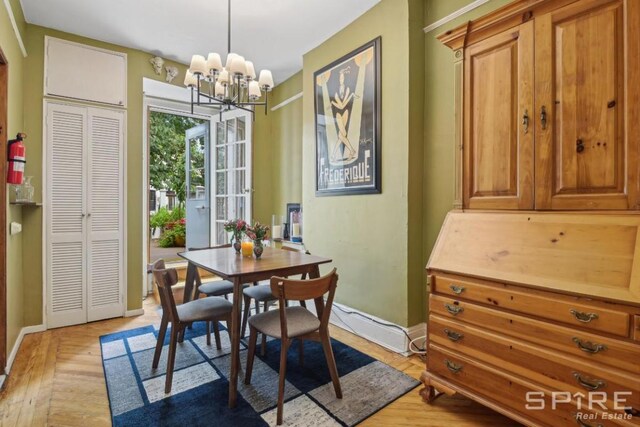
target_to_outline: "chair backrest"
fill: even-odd
[[[153,274],[159,293],[163,312],[167,314],[172,322],[176,322],[180,320],[177,313],[176,304],[173,295],[172,288],[178,281],[178,275],[176,269],[172,268],[168,269],[165,266],[164,260],[160,259],[154,263],[152,268]]]
[[[279,299],[280,311],[281,328],[283,336],[288,336],[287,330],[286,311],[284,309],[286,300],[314,300],[316,308],[316,313],[320,321],[320,330],[325,331],[327,329],[338,279],[338,275],[335,267],[330,273],[317,279],[301,280],[295,280],[278,277],[272,277],[270,283],[272,294]],[[323,298],[325,294],[328,294],[326,304]]]

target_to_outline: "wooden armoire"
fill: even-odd
[[[640,426],[640,0],[517,0],[491,13],[439,36],[439,40],[454,51],[455,101],[456,193],[454,210],[448,214],[428,263],[429,291],[427,334],[427,363],[422,394],[427,403],[442,394],[461,393],[528,426]]]

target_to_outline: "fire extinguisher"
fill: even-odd
[[[7,178],[7,183],[12,184],[22,184],[26,160],[25,154],[26,150],[23,141],[26,136],[24,133],[17,133],[16,139],[8,141],[8,160],[9,164]]]

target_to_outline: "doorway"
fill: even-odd
[[[8,61],[0,48],[0,179],[2,179],[2,185],[0,185],[0,264],[0,375],[5,375],[6,359],[7,334],[6,327],[7,311],[6,288],[6,232],[7,228],[6,219],[6,186],[4,182],[6,171],[5,172],[6,164],[8,133]]]
[[[186,242],[187,198],[187,175],[185,166],[188,162],[189,153],[185,148],[185,135],[195,129],[205,129],[208,134],[209,120],[202,118],[153,109],[149,111],[149,160],[148,164],[149,178],[148,190],[149,198],[149,232],[148,237],[149,257],[148,262],[152,263],[159,259],[163,259],[168,262],[179,261],[177,253],[185,250]],[[201,173],[197,176],[204,178],[205,174]],[[197,158],[204,160],[204,155]]]

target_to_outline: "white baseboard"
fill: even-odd
[[[141,309],[129,310],[125,311],[124,317],[132,317],[139,316],[144,314],[144,310],[143,308],[139,308]]]
[[[8,375],[14,362],[20,347],[25,335],[32,333],[34,333],[46,331],[46,326],[43,324],[39,325],[36,325],[24,327],[21,329],[7,360],[7,364],[5,368],[5,374]]]
[[[424,322],[407,328],[400,326],[353,308],[346,306],[342,304],[334,303],[329,323],[346,330],[397,353],[405,354],[409,354],[409,345],[410,341],[425,335],[426,329],[426,325]],[[315,312],[315,308],[314,304],[306,304],[311,311]],[[419,341],[417,344],[422,345]]]

